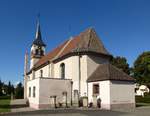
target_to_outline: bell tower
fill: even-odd
[[[42,38],[40,27],[40,23],[38,18],[37,24],[36,35],[31,47],[31,58],[30,65],[30,69],[32,69],[37,62],[38,62],[41,57],[45,55],[45,48],[46,46],[43,41]]]

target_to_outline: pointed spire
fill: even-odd
[[[37,25],[36,29],[37,27],[36,31],[35,40],[34,39],[33,44],[41,46],[46,46],[42,40],[42,38],[40,26],[40,15],[38,15],[37,21]]]
[[[38,15],[37,22],[36,37],[37,40],[38,38],[41,39],[41,35],[40,26],[40,15]]]

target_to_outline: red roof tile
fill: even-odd
[[[46,55],[41,58],[37,63],[36,65],[35,63],[35,68],[36,68],[45,63],[48,61],[61,57],[71,52],[73,52],[73,50],[87,51],[91,51],[107,55],[110,55],[104,47],[101,41],[98,36],[97,36],[95,31],[92,29],[87,29],[87,30],[79,34],[79,35],[72,38],[66,41],[62,44],[50,52]]]

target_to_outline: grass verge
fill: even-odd
[[[5,112],[10,112],[10,97],[0,97],[0,113]]]

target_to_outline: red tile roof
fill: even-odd
[[[40,66],[48,61],[52,61],[54,59],[59,58],[69,53],[77,50],[82,51],[91,51],[102,54],[110,56],[110,55],[105,48],[102,43],[98,36],[97,36],[95,31],[93,31],[95,30],[90,28],[85,31],[81,33],[77,36],[73,37],[70,39],[66,41],[50,52],[46,55],[41,58],[37,63],[38,64],[35,64],[34,68],[36,68]]]
[[[37,67],[47,62],[48,61],[52,60],[60,51],[65,45],[68,41],[69,40],[66,41],[62,44],[60,45],[56,48],[51,51],[40,59],[35,65],[35,67]]]

